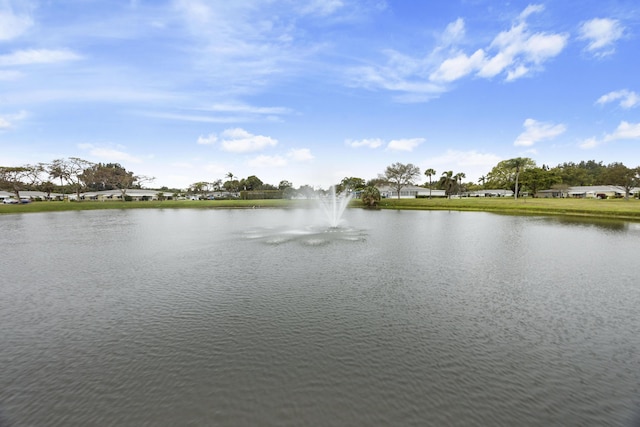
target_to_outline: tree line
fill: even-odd
[[[625,190],[625,197],[628,198],[632,189],[640,184],[640,167],[629,168],[620,162],[614,162],[607,165],[594,160],[562,163],[555,167],[544,165],[538,167],[533,159],[520,157],[499,162],[489,173],[480,177],[477,183],[463,181],[466,176],[463,172],[455,173],[451,170],[442,172],[438,179],[436,169],[429,168],[423,173],[430,181],[423,186],[443,190],[447,196],[485,189],[503,189],[513,191],[515,199],[525,191],[535,195],[539,190],[556,189],[562,192],[573,186],[615,185]],[[386,168],[384,174],[379,175],[376,180],[371,181],[366,185],[386,184],[392,186],[400,198],[400,191],[403,187],[414,184],[420,175],[420,168],[412,164],[394,163]],[[434,182],[431,177],[436,177]]]
[[[476,182],[464,182],[465,172],[443,171],[439,176],[434,168],[428,168],[423,172],[429,181],[422,186],[431,189],[444,190],[447,196],[485,189],[503,189],[513,191],[516,198],[524,192],[534,193],[544,189],[556,189],[561,192],[572,186],[613,185],[622,187],[628,196],[633,187],[640,185],[640,167],[630,168],[619,162],[607,164],[593,160],[578,162],[566,162],[553,167],[545,165],[539,166],[530,158],[517,157],[500,162]],[[144,184],[154,181],[153,177],[138,175],[117,163],[95,163],[76,157],[71,157],[64,159],[56,159],[49,163],[29,164],[17,167],[0,166],[0,188],[14,193],[18,199],[20,190],[38,190],[47,193],[75,193],[78,199],[83,191],[120,190],[123,200],[128,189],[141,188]],[[266,183],[254,175],[242,179],[230,172],[222,179],[195,182],[186,189],[189,194],[202,195],[216,191],[224,191],[232,193],[247,192],[278,192],[281,197],[289,198],[298,195],[309,196],[317,192],[307,184],[295,189],[290,181],[282,180],[277,186]],[[346,177],[335,185],[337,192],[352,191],[366,192],[375,199],[377,186],[388,185],[397,191],[398,197],[402,188],[415,183],[421,175],[420,168],[412,164],[393,163],[383,173],[367,181],[358,177]],[[159,191],[179,193],[183,190],[163,187]]]
[[[18,199],[20,190],[33,190],[45,192],[48,198],[52,192],[68,193],[75,193],[79,200],[81,192],[88,191],[119,190],[124,200],[127,189],[142,188],[143,183],[152,182],[154,178],[136,174],[127,170],[118,163],[95,163],[76,157],[71,157],[64,159],[56,159],[49,163],[43,163],[31,164],[15,167],[0,166],[0,188],[13,192]]]

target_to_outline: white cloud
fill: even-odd
[[[528,37],[525,42],[522,52],[526,59],[536,64],[539,64],[550,58],[557,56],[564,48],[567,43],[568,36],[564,34],[553,34],[537,33]]]
[[[452,49],[449,53],[429,75],[430,82],[449,83],[473,74],[483,78],[492,78],[504,73],[506,81],[512,81],[528,75],[541,69],[545,62],[559,55],[564,49],[568,42],[568,35],[560,33],[531,32],[525,20],[532,14],[540,12],[545,8],[541,5],[529,5],[519,16],[516,22],[509,30],[503,31],[496,35],[490,44],[485,48],[476,49],[474,53],[469,55],[459,50]]]
[[[596,102],[598,104],[604,104],[615,101],[620,100],[619,106],[626,109],[634,107],[640,104],[640,96],[635,92],[624,89],[625,90],[613,91],[601,96]]]
[[[188,37],[189,49],[197,55],[195,62],[198,68],[206,71],[207,82],[220,93],[242,95],[256,92],[286,76],[303,72],[308,73],[307,59],[326,47],[324,43],[308,37],[301,37],[300,18],[310,14],[325,16],[339,9],[341,4],[338,0],[306,2],[307,11],[294,2],[271,2],[175,0],[173,5],[178,24],[184,25]]]
[[[26,118],[28,115],[26,111],[21,111],[15,114],[4,115],[0,115],[0,130],[12,128],[16,123]]]
[[[121,162],[142,163],[142,159],[129,154],[121,150],[125,147],[116,146],[116,148],[99,146],[89,143],[84,143],[76,145],[82,150],[86,151],[99,162]]]
[[[303,148],[305,149],[293,149],[288,152],[287,157],[291,158],[293,160],[298,162],[302,162],[309,161],[314,159],[314,157],[309,149]]]
[[[604,137],[604,141],[607,142],[616,140],[631,139],[640,139],[640,123],[630,123],[623,120],[612,134],[608,134]]]
[[[479,69],[477,75],[481,77],[490,78],[506,71],[508,81],[522,77],[535,70],[539,69],[544,62],[560,54],[567,44],[569,36],[565,34],[543,33],[530,33],[525,22],[521,22],[507,31],[503,31],[496,36],[486,52],[497,51],[494,55],[488,58]]]
[[[582,24],[579,29],[579,38],[588,42],[586,50],[598,56],[605,56],[611,54],[615,51],[614,43],[624,36],[624,28],[618,20],[606,18],[595,18]]]
[[[620,140],[640,140],[640,123],[630,123],[623,120],[614,131],[613,133],[607,134],[601,139],[594,137],[585,140],[579,144],[579,147],[585,149],[591,149],[609,142]]]
[[[17,66],[35,64],[43,64],[56,63],[77,60],[81,58],[81,56],[69,50],[32,49],[28,50],[22,50],[16,51],[10,54],[0,55],[0,66]]]
[[[507,74],[506,81],[512,81],[524,76],[529,72],[529,70],[526,66],[522,65],[518,65],[515,69],[509,70]]]
[[[392,140],[388,143],[387,148],[388,150],[401,151],[413,151],[416,147],[425,142],[425,138],[412,138],[410,139],[402,139]]]
[[[255,158],[248,161],[248,166],[253,167],[260,168],[283,167],[287,165],[287,160],[280,156],[274,156],[260,155]]]
[[[514,143],[515,146],[522,146],[529,147],[540,141],[555,138],[566,131],[566,126],[562,124],[556,124],[540,122],[530,118],[525,120],[524,125],[525,131],[517,137]]]
[[[395,99],[400,102],[424,102],[437,96],[447,90],[438,82],[427,81],[428,65],[426,59],[417,59],[392,50],[386,50],[387,64],[376,66],[367,66],[354,68],[349,71],[350,85],[370,89],[382,89],[403,94]]]
[[[197,140],[197,144],[204,145],[212,145],[216,143],[218,139],[216,134],[212,133],[207,136],[199,136]]]
[[[353,148],[367,147],[370,148],[377,148],[383,145],[384,141],[378,138],[374,138],[370,139],[354,140],[349,139],[345,140],[345,144]]]
[[[33,25],[33,21],[29,16],[23,15],[17,15],[9,10],[7,11],[0,11],[0,41],[11,40],[18,37],[24,33]]]
[[[425,159],[422,163],[427,168],[434,168],[436,171],[436,176],[432,177],[432,181],[436,181],[444,171],[451,170],[455,173],[462,172],[466,175],[465,181],[469,181],[476,182],[479,177],[485,174],[489,171],[503,159],[496,155],[488,153],[481,153],[474,150],[467,151],[457,150],[447,150],[444,154]]]
[[[302,12],[306,14],[316,14],[322,16],[326,16],[332,14],[338,10],[344,7],[344,2],[341,0],[313,0],[308,2],[302,9]]]
[[[148,117],[181,121],[208,123],[223,123],[227,124],[247,121],[246,118],[239,116],[216,116],[198,115],[190,114],[168,113],[156,112],[143,111],[137,113],[139,114]],[[141,100],[145,100],[144,95],[146,94],[142,94]]]
[[[439,66],[437,70],[430,74],[429,78],[433,81],[451,82],[465,76],[482,67],[485,61],[485,52],[481,49],[479,49],[470,56],[460,52],[457,56],[447,59]]]
[[[258,107],[240,103],[230,103],[228,104],[214,104],[210,107],[204,109],[211,111],[222,112],[245,113],[263,115],[279,115],[290,114],[291,112],[290,108],[280,107]]]
[[[163,112],[139,112],[139,114],[149,117],[153,117],[173,120],[198,122],[207,123],[230,123],[253,122],[263,121],[274,122],[282,122],[281,116],[291,114],[293,110],[283,107],[261,107],[238,103],[230,103],[228,104],[215,104],[205,107],[195,108],[193,109],[201,113],[192,114]]]
[[[457,20],[447,25],[445,30],[441,37],[442,48],[456,43],[460,41],[464,38],[466,30],[465,27],[465,23],[462,18],[458,18]]]
[[[226,151],[238,153],[257,151],[277,145],[278,141],[268,136],[254,135],[241,128],[234,128],[223,131],[221,135],[222,139],[222,148]]]
[[[579,147],[583,149],[590,149],[594,148],[599,145],[600,145],[600,141],[597,140],[597,138],[593,137],[585,140],[579,144]]]
[[[530,15],[535,13],[539,13],[543,11],[544,11],[544,5],[540,4],[529,4],[525,9],[519,16],[519,19],[524,20]]]

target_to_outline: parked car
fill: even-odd
[[[31,200],[27,198],[22,198],[21,200],[20,198],[20,203],[24,204],[31,203]]]
[[[11,198],[5,198],[3,201],[4,204],[18,204],[19,202],[18,200]]]

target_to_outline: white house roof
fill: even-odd
[[[125,194],[129,196],[135,197],[152,196],[162,193],[166,195],[170,195],[172,193],[166,193],[160,192],[156,190],[142,189],[127,189]],[[121,196],[122,194],[121,190],[118,189],[114,190],[108,190],[89,192],[81,193],[81,196],[89,197],[102,196]]]
[[[43,198],[43,199],[47,197],[47,193],[40,191],[35,191],[19,190],[19,194],[21,198]],[[3,191],[0,191],[0,198],[15,197],[15,193]],[[48,195],[51,197],[60,197],[63,195],[60,193],[53,193],[53,192]]]
[[[625,189],[621,186],[605,185],[599,186],[573,186],[568,188],[568,194],[574,194],[595,193],[593,194],[602,193],[608,193],[613,192],[623,194],[625,193]],[[631,193],[634,193],[638,191],[638,188],[631,189]]]
[[[480,189],[482,190],[477,190],[470,193],[471,194],[487,194],[496,195],[507,196],[511,196],[514,194],[512,190],[500,189]]]

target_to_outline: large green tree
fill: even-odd
[[[63,159],[54,159],[48,166],[47,172],[48,172],[50,178],[60,180],[60,187],[64,199],[65,187],[65,183],[68,183],[70,180],[70,171],[68,166],[68,162]]]
[[[84,172],[95,164],[94,163],[77,157],[70,157],[64,161],[64,168],[66,171],[66,178],[70,184],[72,189],[76,194],[78,200],[80,200],[80,194],[85,187],[85,180]]]
[[[561,182],[560,176],[552,170],[546,170],[545,168],[537,167],[533,167],[522,172],[520,182],[529,190],[531,194],[535,195],[539,190],[552,188],[553,185]]]
[[[209,183],[204,181],[201,181],[193,183],[189,186],[189,191],[196,194],[203,194],[207,191],[209,187]]]
[[[513,190],[515,197],[517,198],[519,190],[519,177],[522,172],[530,168],[536,167],[535,161],[529,158],[518,157],[516,158],[505,160],[498,163],[487,176],[488,181],[492,187]]]
[[[365,180],[361,178],[355,177],[344,177],[338,186],[336,186],[336,193],[340,193],[344,191],[349,191],[360,190],[365,187]]]
[[[401,189],[406,186],[413,185],[415,180],[420,176],[420,168],[410,163],[404,164],[397,162],[387,167],[385,171],[384,178],[387,184],[396,190],[398,199],[400,198]]]
[[[440,187],[445,190],[445,194],[449,199],[454,191],[456,181],[454,177],[453,171],[444,171],[441,175],[439,182]]]
[[[127,190],[134,188],[140,188],[143,183],[154,179],[152,178],[140,175],[136,175],[131,171],[126,170],[124,167],[117,163],[109,163],[105,164],[99,163],[90,166],[86,168],[79,178],[86,189],[97,191],[108,190],[119,190],[121,194],[122,200],[125,200]]]
[[[15,195],[16,200],[20,199],[19,191],[25,188],[25,181],[30,171],[28,166],[11,167],[9,166],[0,166],[0,187],[12,191]]]
[[[257,176],[253,175],[239,181],[241,182],[240,183],[240,187],[245,190],[252,191],[258,190],[262,189],[263,185],[263,181],[258,178]]]
[[[521,172],[528,168],[535,167],[535,163],[532,159],[528,158],[517,157],[507,161],[509,166],[513,169],[515,178],[515,183],[514,198],[517,199],[519,192],[519,177]]]
[[[629,199],[631,189],[640,183],[640,168],[630,168],[621,163],[616,162],[608,165],[604,174],[608,183],[611,185],[616,185],[622,187],[625,191],[625,199]]]

